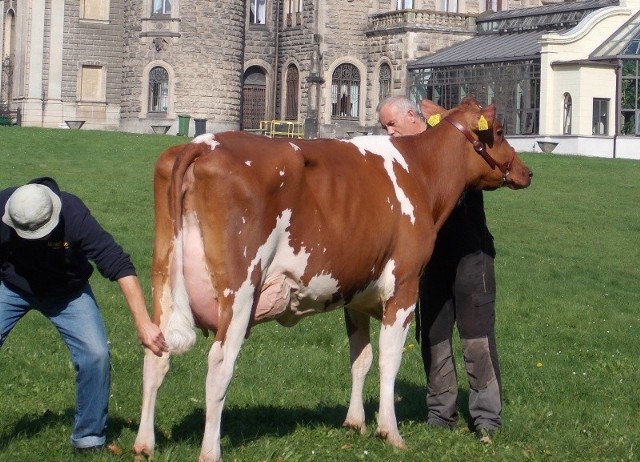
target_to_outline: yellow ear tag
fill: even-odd
[[[433,127],[439,123],[440,123],[441,119],[441,115],[439,114],[433,114],[428,118],[427,123],[429,126]]]
[[[485,119],[483,115],[481,115],[478,121],[478,129],[479,131],[483,131],[488,130],[488,123],[486,119]]]

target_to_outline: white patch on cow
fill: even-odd
[[[245,163],[247,166],[251,166],[252,162],[250,160],[246,160],[248,161],[245,161]]]
[[[298,151],[302,149],[297,145],[291,142],[289,143],[290,145],[295,150],[293,151]]]
[[[388,348],[390,346],[395,350],[396,349],[402,350],[406,338],[406,334],[411,324],[406,322],[408,317],[415,311],[415,305],[412,305],[406,308],[397,310],[396,314],[396,318],[393,324],[387,325],[382,324],[381,329],[381,333],[389,333],[388,337],[383,335],[389,342],[399,342],[398,344],[390,345],[384,345]],[[381,356],[383,353],[383,345],[381,345]]]
[[[236,293],[232,307],[233,314],[227,335],[227,342],[231,339],[243,341],[252,311],[252,305],[254,301],[255,288],[251,281],[251,276],[258,265],[264,274],[267,269],[267,273],[263,275],[264,280],[268,280],[272,275],[289,274],[294,280],[299,280],[306,269],[309,255],[303,246],[297,255],[289,244],[290,234],[289,230],[292,212],[290,209],[286,209],[279,216],[273,229],[262,245],[258,248],[254,257],[247,268],[246,278]]]
[[[307,286],[301,289],[299,293],[301,298],[309,297],[310,298],[322,302],[332,299],[333,294],[337,293],[339,289],[339,282],[330,274],[322,272],[322,274],[316,275],[311,278]]]
[[[210,133],[206,133],[208,134],[203,134],[198,136],[191,141],[191,143],[203,143],[209,145],[212,150],[213,150],[220,144],[219,142],[215,140],[215,135]]]
[[[372,154],[381,156],[384,160],[384,167],[393,185],[396,196],[401,206],[402,213],[408,216],[412,224],[415,223],[414,207],[405,193],[399,186],[397,180],[393,167],[394,163],[398,163],[404,170],[408,172],[409,168],[407,163],[403,156],[391,142],[390,136],[360,136],[345,141],[355,145],[364,156],[368,152]]]
[[[173,247],[174,249],[172,274],[174,278],[173,283],[173,291],[172,295],[173,303],[173,312],[167,324],[167,330],[166,339],[171,353],[183,353],[191,349],[195,343],[196,337],[194,330],[195,324],[190,305],[184,277],[183,264],[183,254],[182,229],[174,239]]]
[[[282,170],[280,170],[279,174],[280,176],[284,176],[285,174],[285,172],[283,168]]]
[[[393,273],[395,269],[395,260],[388,260],[383,269],[378,280],[377,284],[380,288],[381,298],[386,301],[393,296],[395,292],[396,280],[395,276]]]
[[[223,295],[226,299],[227,298],[232,295],[233,295],[234,291],[228,288],[226,288],[223,293]]]
[[[299,253],[295,254],[294,249],[289,246],[290,236],[289,228],[291,223],[292,210],[286,208],[278,218],[275,226],[267,240],[258,250],[256,257],[261,260],[261,266],[263,270],[268,267],[268,272],[265,276],[265,279],[275,274],[287,273],[296,279],[300,279],[307,265],[309,254],[303,245]]]

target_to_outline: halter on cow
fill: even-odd
[[[403,137],[369,136],[346,140],[302,140],[272,139],[239,132],[200,136],[189,144],[170,148],[157,161],[154,181],[156,230],[152,271],[154,319],[161,327],[174,354],[189,350],[195,341],[194,327],[216,333],[209,355],[206,388],[206,420],[200,462],[220,461],[220,424],[224,400],[239,350],[253,325],[274,319],[289,327],[305,316],[345,306],[350,339],[352,380],[351,401],[344,425],[365,431],[362,385],[373,359],[369,339],[369,317],[382,320],[379,339],[380,395],[377,435],[397,447],[405,447],[397,427],[394,405],[394,385],[408,329],[415,309],[420,275],[431,255],[436,234],[465,188],[494,189],[504,184],[515,189],[529,186],[532,174],[504,138],[493,105],[483,108],[468,102],[447,113],[447,119],[462,126],[444,122],[419,135]],[[169,353],[159,358],[147,351],[144,364],[142,416],[133,452],[140,456],[152,454],[155,442],[153,428],[156,393],[169,367]],[[494,168],[475,151],[463,130],[482,141],[487,154],[499,165],[508,165],[507,174]]]

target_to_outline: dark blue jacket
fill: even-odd
[[[455,208],[438,233],[432,259],[439,262],[445,262],[455,268],[460,260],[467,255],[480,251],[495,258],[495,250],[493,238],[487,226],[484,208],[482,191],[476,191],[468,190],[463,194]]]
[[[53,178],[44,177],[35,179],[30,182],[45,185],[61,197],[61,208],[59,224],[45,240],[28,240],[19,237],[13,229],[0,220],[0,279],[9,287],[25,294],[62,296],[73,294],[87,282],[93,271],[92,261],[103,276],[113,281],[129,275],[136,275],[135,269],[129,257],[115,241],[111,235],[103,229],[80,199],[72,194],[61,191]],[[0,216],[4,213],[7,200],[17,187],[13,187],[0,191]]]

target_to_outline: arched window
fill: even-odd
[[[258,66],[251,66],[245,71],[243,81],[242,114],[241,129],[259,129],[261,121],[265,119],[266,115],[266,100],[267,96],[266,89],[266,75],[264,69]]]
[[[169,83],[168,72],[162,67],[158,66],[153,68],[152,68],[149,74],[149,105],[148,112],[165,113],[167,112],[169,95]]]
[[[407,9],[412,9],[413,7],[413,0],[397,0],[397,8],[398,10]]]
[[[297,120],[298,116],[298,98],[299,76],[299,71],[295,65],[292,64],[287,67],[286,82],[286,95],[285,116],[285,120]]]
[[[379,79],[379,100],[381,101],[387,96],[391,95],[391,67],[385,63],[380,66]]]
[[[359,103],[360,81],[359,71],[354,65],[346,63],[337,67],[333,74],[332,83],[332,118],[351,119],[357,119],[359,115]]]
[[[570,93],[565,93],[564,96],[563,119],[563,134],[567,135],[571,134],[572,114],[572,99]]]

